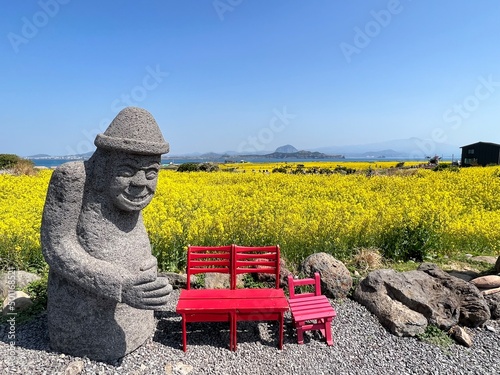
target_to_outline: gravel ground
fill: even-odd
[[[306,333],[305,345],[298,345],[289,318],[286,321],[284,350],[277,350],[277,323],[239,322],[238,327],[238,349],[235,353],[228,350],[229,334],[227,323],[188,323],[188,350],[185,354],[181,348],[181,330],[180,317],[174,312],[179,292],[174,290],[170,302],[170,311],[158,314],[158,324],[156,333],[147,343],[118,363],[112,365],[52,352],[48,342],[46,316],[42,315],[30,323],[16,327],[16,347],[14,353],[9,351],[8,326],[0,326],[0,374],[218,374],[343,374],[500,374],[500,368],[500,321],[488,321],[489,329],[483,328],[469,330],[474,342],[472,349],[456,345],[444,349],[421,342],[414,338],[399,338],[389,334],[365,308],[352,300],[333,301],[338,314],[333,323],[334,346],[330,347],[315,333]]]

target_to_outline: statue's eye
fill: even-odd
[[[121,177],[131,177],[135,175],[135,170],[127,166],[123,166],[119,168],[117,172],[117,175]]]
[[[146,172],[146,178],[149,180],[155,179],[157,177],[158,173],[159,172],[155,169],[148,169]]]

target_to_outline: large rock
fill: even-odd
[[[371,272],[367,277],[362,280],[355,290],[354,295],[354,299],[363,305],[378,318],[381,324],[392,333],[398,336],[414,336],[424,332],[428,324],[425,316],[421,313],[410,308],[405,305],[394,296],[392,291],[399,286],[403,290],[405,280],[401,276],[393,270],[383,269]]]
[[[500,273],[500,256],[499,256],[496,261],[495,266],[495,268],[494,266],[496,272],[499,273]]]
[[[487,276],[482,276],[472,279],[470,282],[474,285],[480,289],[488,289],[493,288],[500,287],[500,276],[496,275],[485,275]]]
[[[494,320],[500,319],[500,293],[497,293],[493,294],[485,295],[484,297],[489,307],[491,316],[491,319],[496,319]]]
[[[229,289],[230,287],[230,278],[229,274],[213,273],[206,273],[205,276],[204,283],[204,287],[207,289]]]
[[[471,338],[470,336],[463,327],[457,326],[453,326],[448,332],[449,335],[458,343],[462,345],[467,347],[471,347],[473,343]]]
[[[17,313],[27,309],[33,305],[33,303],[29,296],[25,293],[21,291],[14,291],[9,293],[6,299],[4,300],[2,308],[3,308],[3,315],[7,315],[10,313]]]
[[[437,265],[429,263],[424,263],[419,266],[418,270],[426,273],[431,276],[443,286],[453,292],[459,298],[460,314],[459,323],[464,326],[471,327],[476,327],[481,325],[491,318],[489,307],[484,297],[481,293],[478,288],[470,283],[458,278],[452,276],[440,269]]]
[[[433,264],[422,264],[418,270],[399,273],[392,270],[379,270],[371,272],[366,278],[361,281],[354,293],[354,298],[370,310],[390,332],[400,336],[413,336],[424,331],[428,322],[435,325],[446,331],[459,323],[466,326],[475,327],[482,324],[490,318],[489,308],[485,300],[477,288],[468,282],[449,275]]]
[[[497,257],[491,256],[475,256],[470,259],[473,261],[485,263],[492,265],[495,265],[497,260]]]
[[[319,272],[321,276],[321,281],[322,293],[328,297],[341,299],[346,297],[353,285],[352,278],[348,270],[342,262],[336,259],[332,255],[325,253],[315,253],[306,258],[301,265],[301,269],[306,276],[313,277],[315,272]]]
[[[5,299],[10,291],[15,290],[22,289],[32,282],[40,280],[40,276],[35,274],[20,270],[13,270],[5,273],[0,274],[0,295],[2,299]]]

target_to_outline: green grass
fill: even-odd
[[[434,325],[428,325],[424,333],[417,335],[417,337],[420,341],[425,342],[432,345],[440,347],[442,349],[447,349],[456,342],[445,332]]]

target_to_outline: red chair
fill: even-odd
[[[320,274],[316,271],[314,278],[294,279],[292,275],[288,275],[289,297],[289,304],[294,324],[297,331],[298,344],[303,344],[304,340],[304,331],[313,330],[320,330],[325,338],[328,345],[333,345],[331,326],[332,319],[337,315],[326,296],[321,295]],[[314,285],[314,292],[306,292],[297,295],[294,288],[306,285]]]

